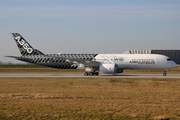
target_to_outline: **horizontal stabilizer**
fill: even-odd
[[[19,57],[15,56],[4,56],[6,57],[13,58],[19,60],[25,59],[29,60],[30,58]]]

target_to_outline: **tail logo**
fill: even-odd
[[[33,49],[27,44],[29,43],[25,43],[27,42],[22,38],[20,36],[16,36],[18,37],[15,37],[15,41],[16,39],[18,43],[22,46],[23,46],[24,49],[27,50],[28,53],[32,53],[33,51]]]

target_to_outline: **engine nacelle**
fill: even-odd
[[[100,68],[100,72],[107,74],[114,74],[115,72],[115,64],[101,64],[99,70]]]
[[[99,69],[100,71],[101,72],[107,74],[112,74],[119,73],[123,73],[123,69],[122,69],[118,67],[114,64],[101,64]]]

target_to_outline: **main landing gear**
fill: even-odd
[[[94,76],[92,75],[98,76],[100,74],[97,72],[85,72],[84,75],[86,76],[90,75],[88,76]]]
[[[167,76],[167,73],[165,73],[169,70],[165,69],[163,75],[163,76]]]

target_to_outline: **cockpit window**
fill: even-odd
[[[167,61],[172,61],[172,59],[170,58],[168,58]]]

